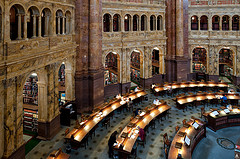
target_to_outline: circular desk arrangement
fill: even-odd
[[[117,139],[117,143],[114,147],[114,150],[119,152],[119,156],[121,156],[121,158],[127,158],[128,155],[132,153],[131,152],[136,141],[139,135],[138,132],[138,127],[142,128],[143,129],[153,120],[157,117],[162,115],[165,116],[166,116],[167,111],[168,111],[172,108],[165,103],[167,102],[165,102],[158,105],[151,105],[150,107],[146,107],[145,111],[144,111],[139,115],[138,115],[124,128],[120,134]]]
[[[123,98],[120,97],[119,99],[116,99],[109,103],[105,105],[105,104],[100,107],[98,107],[96,112],[92,113],[88,119],[84,121],[79,124],[76,124],[75,128],[68,133],[66,134],[65,138],[66,140],[70,140],[72,142],[76,145],[80,144],[83,140],[85,143],[86,137],[87,135],[93,131],[94,131],[97,126],[97,124],[101,122],[103,119],[107,117],[113,113],[113,111],[122,107],[126,106],[126,105],[128,101],[122,101]],[[132,101],[136,103],[136,102],[140,102],[147,93],[143,90],[140,90],[140,91],[132,93],[126,96],[123,97],[127,99],[130,98],[131,98]]]
[[[195,147],[201,140],[202,138],[206,137],[206,123],[198,119],[194,119],[196,118],[189,120],[188,122],[181,127],[175,136],[171,144],[168,154],[168,159],[179,159],[183,158],[186,159],[190,159],[192,158],[192,154]]]
[[[228,87],[229,87],[227,83],[219,82],[214,82],[210,81],[204,82],[196,81],[198,82],[186,82],[176,83],[172,83],[161,85],[153,85],[152,89],[151,89],[154,94],[154,95],[158,96],[160,95],[164,95],[164,94],[169,92],[174,94],[178,92],[179,90],[192,91],[196,90],[198,89],[202,91],[211,90],[216,92],[220,90],[222,90],[225,92],[227,92]]]

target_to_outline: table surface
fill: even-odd
[[[177,97],[176,100],[178,103],[179,104],[183,104],[195,101],[200,101],[208,99],[210,100],[213,99],[219,99],[224,95],[226,95],[228,100],[229,99],[232,100],[232,99],[239,100],[240,98],[239,94],[237,93],[203,93],[199,94],[189,95],[185,96]]]
[[[240,152],[235,151],[235,157],[237,153],[238,154],[239,158],[235,158],[235,159],[239,159],[240,158]],[[239,138],[236,143],[236,145],[240,146],[240,138]]]
[[[172,108],[165,103],[167,102],[165,102],[158,105],[151,105],[153,106],[149,109],[148,109],[146,114],[145,114],[141,117],[138,116],[133,119],[130,123],[136,125],[132,128],[131,128],[127,126],[124,128],[118,137],[117,140],[118,145],[115,146],[114,149],[119,149],[120,145],[120,142],[123,146],[123,151],[127,153],[131,153],[133,147],[136,141],[138,136],[138,132],[136,132],[138,126],[144,129],[146,125],[148,125],[151,121],[153,119],[162,113]],[[124,138],[120,136],[124,133],[132,134],[132,135],[125,138]]]
[[[61,153],[58,157],[50,157],[50,155],[46,158],[48,159],[69,159],[70,157],[71,156],[65,153]],[[56,151],[56,150],[55,149],[55,151]]]
[[[177,159],[178,153],[181,153],[182,157],[182,158],[187,159],[191,159],[192,154],[191,153],[191,146],[192,145],[188,146],[185,144],[184,143],[184,137],[179,136],[178,133],[180,132],[184,132],[188,133],[186,134],[191,141],[190,140],[190,144],[192,144],[192,142],[195,138],[195,137],[199,132],[192,125],[194,121],[191,120],[186,123],[191,125],[190,126],[189,128],[183,127],[181,127],[175,136],[172,142],[169,151],[168,155],[169,153],[168,159]],[[199,128],[197,129],[200,129],[206,124],[198,119],[195,121],[199,124]],[[182,147],[183,148],[179,149],[175,147],[176,142],[182,143]]]
[[[207,118],[208,115],[212,117],[212,118],[216,118],[216,119],[221,117],[234,115],[239,114],[240,114],[240,108],[239,107],[237,108],[233,108],[232,111],[231,109],[229,113],[225,113],[224,110],[220,109],[216,111],[220,114],[216,116],[212,113],[214,111],[209,111],[205,113],[204,112],[204,116],[206,116]]]
[[[157,92],[166,90],[168,89],[166,88],[171,86],[173,90],[174,89],[182,88],[191,87],[228,87],[228,84],[227,83],[219,82],[211,82],[213,81],[203,82],[198,81],[194,82],[189,82],[173,83],[165,84],[162,86],[158,86],[154,87],[154,90]]]
[[[91,119],[87,121],[83,124],[82,124],[80,128],[75,128],[68,133],[65,137],[66,139],[70,139],[73,134],[74,136],[74,140],[81,142],[84,137],[88,134],[93,127],[94,127],[103,119],[109,114],[118,108],[122,106],[120,103],[121,101],[122,100],[118,99],[99,109],[100,110],[90,115]],[[133,100],[139,97],[143,96],[147,94],[144,90],[140,90],[140,91],[132,93],[124,97],[130,98]],[[102,112],[102,116],[99,115],[99,112]]]

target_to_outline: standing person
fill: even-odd
[[[139,141],[145,141],[145,133],[143,128],[142,130],[142,128],[138,126],[139,131],[139,135],[137,139]]]
[[[108,141],[109,151],[109,158],[112,158],[113,156],[113,146],[115,142],[116,144],[116,139],[117,131],[114,131],[111,135]]]

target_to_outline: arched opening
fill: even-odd
[[[139,24],[138,26],[139,22],[139,18],[138,15],[134,15],[133,18],[133,31],[138,31],[139,30],[138,28]]]
[[[229,16],[226,15],[222,17],[222,30],[229,30]]]
[[[150,29],[151,31],[156,30],[156,17],[153,15],[151,15],[150,20]]]
[[[192,16],[191,19],[191,30],[198,30],[198,17],[196,16]]]
[[[58,87],[59,91],[59,105],[61,105],[65,104],[65,96],[66,98],[65,93],[65,63],[63,62],[60,67],[58,73],[58,79],[59,83]]]
[[[119,55],[115,52],[111,52],[107,54],[105,61],[105,85],[107,85],[117,83],[119,82],[119,76],[120,78],[119,73],[120,73],[119,68],[120,70],[119,64],[120,60],[119,62]]]
[[[62,34],[63,34],[63,12],[60,10],[59,9],[56,13],[56,33],[57,35]]]
[[[110,32],[110,27],[111,15],[107,13],[108,14],[104,14],[103,19],[103,28],[104,26],[103,31],[106,32]]]
[[[193,51],[192,56],[192,68],[193,72],[197,72],[206,73],[207,71],[207,53],[205,48],[200,47],[196,47]]]
[[[17,4],[13,5],[10,9],[10,39],[13,40],[19,40],[23,38],[24,30],[24,17],[25,13],[23,7],[21,5]]]
[[[136,50],[134,50],[131,54],[130,58],[131,57],[130,67],[131,71],[130,75],[131,81],[137,84],[141,83],[140,82],[140,72],[141,74],[140,70],[141,70],[140,66],[141,68],[140,64],[141,66],[140,62],[141,64],[140,57],[140,51]]]
[[[208,30],[208,17],[204,15],[205,16],[201,16],[200,21],[200,30]]]
[[[224,48],[220,50],[219,55],[219,74],[220,76],[224,76],[230,79],[231,79],[231,76],[234,75],[234,66],[233,68],[234,64],[234,56],[233,51],[228,48]]]
[[[154,48],[153,52],[152,53],[152,75],[156,75],[160,73],[159,68],[160,65],[159,61],[160,63],[159,49],[158,48]]]
[[[157,30],[163,30],[162,17],[160,14],[157,18]]]
[[[40,15],[38,9],[36,7],[32,6],[33,7],[29,8],[28,12],[27,23],[27,37],[29,38],[33,38],[37,36],[38,35],[39,19]]]
[[[113,17],[113,31],[117,32],[121,30],[120,28],[121,20],[120,15],[119,14],[115,14]]]
[[[212,17],[212,30],[219,30],[219,27],[220,17],[216,15]]]
[[[146,15],[142,15],[141,18],[141,31],[143,31],[147,30],[147,19]]]
[[[233,15],[232,22],[232,30],[239,30],[239,17],[240,16],[236,15],[234,17]]]
[[[32,73],[27,79],[24,85],[23,90],[23,127],[24,131],[38,132],[38,86],[37,81],[38,83],[38,77],[36,73]]]
[[[65,26],[65,33],[67,34],[71,34],[72,33],[71,29],[72,31],[71,24],[72,20],[71,16],[71,12],[69,11],[67,11],[65,15],[66,19],[65,24],[66,28]]]
[[[124,23],[125,31],[130,31],[131,23],[131,17],[128,13],[127,15],[125,15],[124,19]]]
[[[41,29],[41,33],[42,37],[46,37],[50,35],[51,27],[51,20],[50,22],[51,15],[51,11],[47,8],[43,9],[43,10],[41,14],[41,26],[42,24]]]

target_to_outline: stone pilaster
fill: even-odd
[[[0,158],[2,158],[4,153],[4,99],[5,101],[4,92],[4,83],[5,82],[1,81],[0,86],[0,100],[1,98],[0,103]]]

